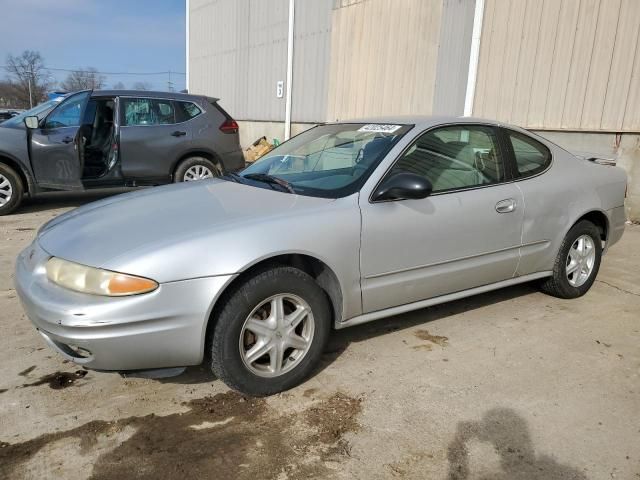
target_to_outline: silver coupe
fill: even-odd
[[[32,244],[18,256],[15,283],[26,312],[44,340],[64,357],[92,369],[121,371],[195,365],[207,360],[216,376],[233,388],[251,395],[268,395],[300,384],[316,367],[332,329],[342,328],[524,282],[537,281],[545,292],[561,298],[575,298],[587,293],[597,275],[603,253],[623,236],[626,175],[622,169],[579,158],[543,138],[516,127],[480,119],[444,117],[400,117],[319,125],[284,143],[240,173],[228,173],[221,178],[155,188],[108,198],[63,214],[43,226]]]

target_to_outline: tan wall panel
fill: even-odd
[[[606,0],[605,8],[600,9],[591,62],[580,126],[585,129],[600,129],[608,81],[611,73],[618,76],[619,72],[610,72],[620,12],[620,0]]]
[[[530,93],[530,100],[526,125],[533,127],[544,127],[544,116],[548,97],[549,83],[555,50],[555,40],[558,28],[558,22],[561,4],[560,0],[544,0],[543,9],[540,24],[540,33],[534,59],[528,57],[534,62],[532,87]],[[502,48],[509,48],[506,44]],[[503,2],[506,0],[498,0]]]
[[[534,74],[534,67],[540,31],[539,25],[541,20],[543,3],[539,0],[528,0],[524,8],[524,20],[520,49],[518,53],[517,72],[510,118],[505,120],[513,123],[523,125],[527,123],[528,113]]]
[[[473,114],[514,123],[530,128],[599,131],[640,131],[640,55],[636,52],[640,46],[640,0],[486,0]]]
[[[603,0],[581,0],[580,9],[574,41],[574,47],[567,86],[565,100],[561,110],[563,114],[561,124],[562,128],[579,125],[585,98],[591,58],[593,53],[594,35],[597,25],[599,10],[603,5]]]
[[[601,128],[606,129],[618,130],[626,127],[631,128],[640,126],[640,99],[638,95],[640,91],[640,84],[637,80],[633,86],[631,82],[635,59],[636,63],[640,57],[637,51],[639,46],[638,39],[640,28],[640,0],[623,0],[620,15],[611,68],[612,75],[610,75],[602,116]],[[635,121],[631,116],[627,117],[628,122],[625,126],[625,111],[635,110]],[[636,96],[629,96],[629,93]]]
[[[354,3],[343,2],[333,11],[327,119],[332,121],[358,117],[394,114],[429,114],[432,110],[440,25],[442,0],[366,0]]]

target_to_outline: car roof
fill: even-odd
[[[345,120],[341,120],[334,123],[364,123],[387,124],[412,124],[422,128],[423,127],[427,128],[432,126],[456,123],[477,123],[493,125],[501,125],[508,126],[503,122],[482,118],[474,117],[435,115],[396,115],[392,116],[385,116],[358,118]]]
[[[159,98],[177,100],[193,100],[202,99],[205,95],[196,95],[184,93],[160,91],[134,90],[119,89],[117,90],[94,90],[91,96],[98,97],[132,96],[146,98]],[[211,100],[217,101],[217,98],[211,98]]]

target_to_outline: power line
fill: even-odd
[[[95,74],[107,75],[112,76],[125,75],[144,76],[165,75],[169,74],[186,75],[186,73],[182,72],[178,72],[171,70],[167,71],[151,72],[110,72],[78,69],[68,69],[49,67],[42,67],[43,70],[46,70],[72,73],[73,72],[77,72],[88,75]],[[5,65],[0,65],[0,68],[7,69],[13,68]]]

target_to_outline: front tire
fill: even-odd
[[[295,268],[284,266],[277,266],[258,272],[229,295],[217,318],[211,343],[211,366],[213,373],[230,387],[242,393],[255,396],[269,395],[289,389],[301,383],[311,373],[318,363],[328,340],[331,320],[328,298],[311,276]]]
[[[4,164],[0,163],[0,216],[10,214],[21,204],[24,193],[24,187],[18,174],[10,167]]]
[[[195,157],[190,157],[181,162],[176,169],[174,177],[174,182],[183,182],[194,181],[221,176],[223,172],[219,164],[200,156],[193,156]]]
[[[598,273],[602,254],[602,243],[599,229],[591,222],[584,220],[576,224],[570,229],[562,243],[555,261],[552,275],[541,284],[541,288],[544,292],[556,297],[566,299],[576,298],[585,294],[592,286]]]

